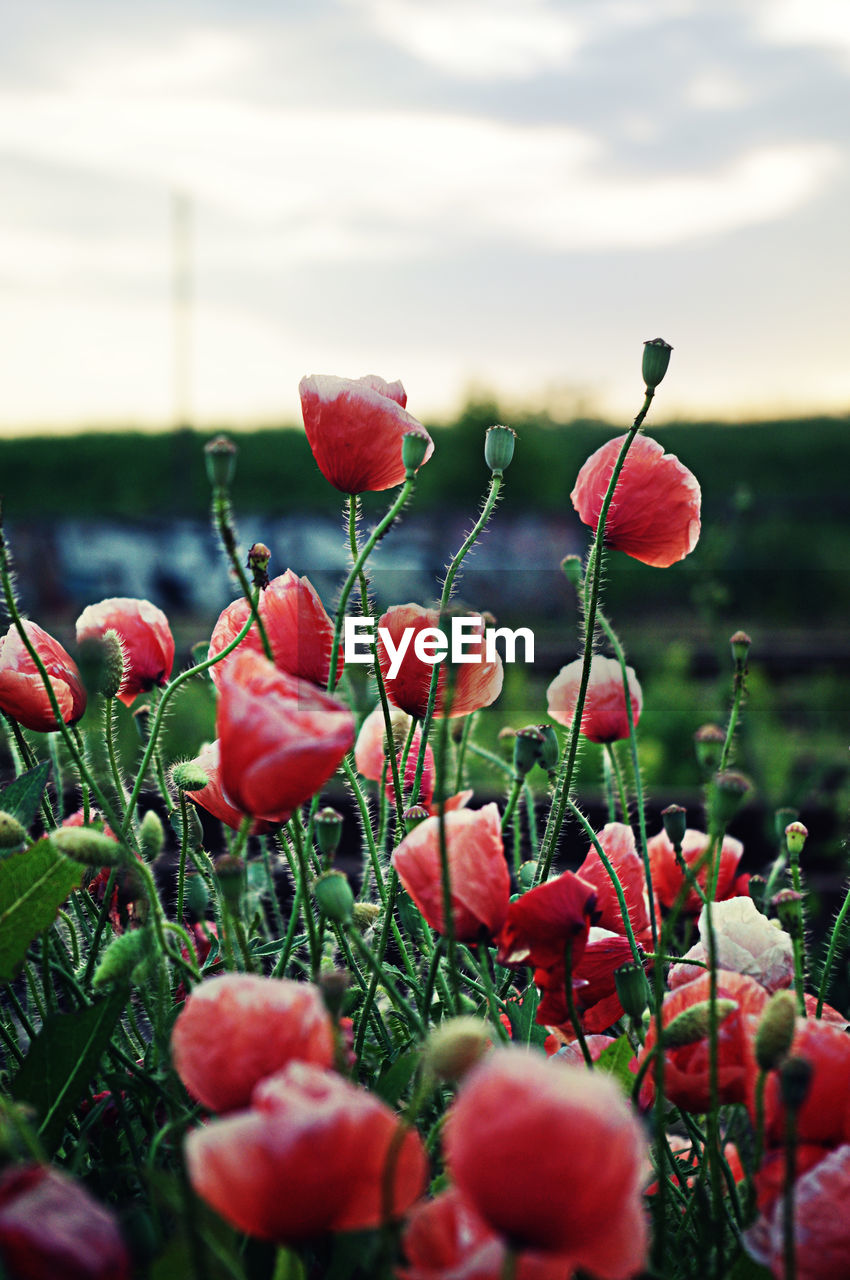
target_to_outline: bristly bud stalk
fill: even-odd
[[[514,455],[516,440],[516,432],[510,427],[500,424],[496,424],[487,430],[485,438],[485,461],[494,476],[501,476],[510,464]]]
[[[226,435],[219,435],[205,445],[204,449],[206,470],[210,484],[215,488],[228,489],[235,474],[237,447]]]
[[[795,821],[788,824],[784,832],[788,853],[793,858],[798,858],[802,852],[809,834],[808,830],[802,822]]]
[[[762,1071],[774,1070],[788,1054],[793,1040],[797,1015],[797,1002],[794,992],[784,989],[774,993],[767,1002],[756,1030],[755,1045],[756,1062]]]
[[[325,807],[316,813],[314,820],[314,827],[317,847],[328,863],[334,858],[340,843],[343,825],[343,818],[341,814],[331,807]]]
[[[642,375],[647,391],[653,393],[665,376],[669,364],[672,346],[660,337],[652,340],[647,340],[644,344],[642,364]]]
[[[663,825],[667,836],[674,848],[681,848],[686,832],[686,809],[681,806],[673,804],[666,807],[661,813]]]
[[[712,724],[706,724],[699,728],[694,735],[694,742],[697,761],[702,771],[708,775],[715,773],[719,767],[725,740],[725,733],[719,726]]]
[[[577,594],[581,595],[584,588],[584,573],[582,561],[580,557],[576,555],[568,555],[561,562],[561,568],[568,580],[575,590]]]
[[[429,436],[422,430],[412,428],[404,432],[402,439],[402,460],[407,479],[412,479],[418,469],[424,461],[430,442]]]
[[[271,557],[271,551],[264,543],[256,542],[249,549],[246,563],[252,574],[252,581],[254,586],[264,590],[269,584],[268,568]]]

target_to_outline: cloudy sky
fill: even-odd
[[[199,422],[295,421],[299,377],[308,372],[402,378],[417,417],[451,415],[471,389],[490,389],[505,400],[630,418],[639,406],[641,343],[661,335],[676,348],[656,418],[846,409],[850,403],[848,216],[850,201],[850,5],[841,0],[146,0],[0,0],[4,34],[0,56],[0,424],[6,432],[46,425],[168,424],[183,412]],[[183,243],[190,268],[192,307],[174,324],[175,244]],[[183,380],[175,377],[175,349],[184,351]]]

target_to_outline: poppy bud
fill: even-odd
[[[798,857],[803,850],[808,834],[807,828],[799,820],[791,823],[786,827],[784,832],[788,851],[792,857]]]
[[[331,807],[325,807],[315,815],[314,824],[317,845],[321,853],[329,860],[333,858],[339,846],[343,823],[343,818],[341,814]]]
[[[206,883],[202,875],[197,873],[186,876],[184,892],[184,909],[189,916],[200,920],[204,917],[209,901],[209,894]]]
[[[723,746],[725,742],[725,733],[719,726],[708,724],[698,729],[694,735],[695,752],[699,766],[707,774],[713,773],[719,768]]]
[[[333,921],[345,924],[350,923],[353,918],[354,896],[346,876],[340,871],[329,871],[321,875],[314,884],[313,891],[316,902],[323,914]]]
[[[90,635],[82,638],[78,646],[79,665],[84,684],[89,691],[100,693],[105,697],[112,698],[116,696],[121,687],[124,674],[124,652],[120,636],[115,629],[109,628],[101,636]]]
[[[733,659],[738,670],[745,668],[751,643],[750,637],[743,631],[739,630],[732,635],[730,642]]]
[[[794,940],[802,939],[803,933],[802,895],[794,890],[789,888],[782,890],[773,897],[771,904],[775,911],[782,927]]]
[[[536,861],[530,860],[521,864],[518,874],[518,881],[521,890],[531,889],[535,882],[538,866]]]
[[[669,806],[662,811],[661,815],[665,832],[674,848],[681,848],[686,833],[686,809],[676,804]]]
[[[636,1023],[641,1020],[649,1002],[649,989],[643,967],[631,961],[621,965],[613,971],[617,995],[625,1012]]]
[[[247,561],[247,566],[252,572],[252,580],[255,587],[266,588],[269,584],[269,579],[267,571],[271,556],[271,551],[265,544],[258,542],[252,545],[248,552]]]
[[[544,742],[543,736],[536,726],[529,726],[518,731],[514,739],[513,764],[515,772],[518,778],[524,778],[527,774],[536,764]]]
[[[724,829],[735,815],[752,787],[750,782],[740,773],[728,771],[715,775],[712,791],[712,816],[717,827]]]
[[[584,575],[581,558],[576,555],[568,555],[561,562],[561,568],[568,580],[574,588],[579,595],[583,589],[584,581]]]
[[[172,783],[179,791],[201,791],[206,787],[210,780],[208,775],[196,760],[182,762],[173,766],[171,772]]]
[[[0,809],[0,849],[5,850],[14,849],[27,839],[27,831],[15,816]]]
[[[805,1102],[810,1090],[813,1073],[813,1065],[807,1058],[795,1057],[787,1057],[779,1069],[780,1092],[783,1103],[790,1111],[798,1112]]]
[[[50,834],[50,839],[55,849],[67,857],[89,866],[102,867],[119,865],[121,858],[121,850],[117,840],[91,827],[61,827]]]
[[[206,469],[210,484],[215,488],[229,488],[235,473],[237,447],[227,436],[218,435],[204,447]]]
[[[216,880],[221,895],[230,910],[236,914],[239,910],[244,887],[245,873],[245,863],[241,858],[228,854],[224,854],[215,859],[214,865]]]
[[[644,344],[642,364],[642,374],[647,390],[653,392],[663,379],[667,370],[672,350],[672,346],[659,337],[653,340],[647,340]]]
[[[409,429],[405,431],[402,437],[402,462],[405,469],[406,478],[410,479],[424,462],[432,443],[430,438],[424,430]]]
[[[551,724],[541,724],[536,726],[543,741],[538,745],[537,761],[549,774],[556,768],[559,758],[559,744],[557,735]]]
[[[139,829],[139,842],[140,850],[144,859],[149,862],[153,861],[160,853],[164,845],[165,836],[162,822],[155,810],[151,809],[144,814]]]
[[[707,1037],[709,1033],[710,1019],[710,1001],[706,1000],[691,1006],[679,1014],[664,1028],[662,1041],[665,1048],[676,1048],[695,1043]],[[716,1001],[718,1023],[739,1006],[735,1000],[720,996]]]
[[[113,938],[103,955],[93,975],[92,984],[95,990],[118,983],[129,984],[135,970],[148,958],[152,934],[147,928],[139,928],[127,932]]]
[[[459,1081],[481,1058],[491,1043],[490,1031],[486,1023],[479,1018],[464,1016],[449,1019],[439,1024],[431,1033],[425,1045],[424,1060],[427,1067],[440,1079],[446,1081]]]
[[[795,994],[789,990],[783,989],[774,993],[767,1003],[757,1028],[755,1040],[755,1054],[758,1065],[762,1071],[774,1070],[787,1055],[793,1041],[797,1012],[797,1002]]]
[[[501,475],[510,464],[514,454],[516,439],[516,434],[513,429],[505,425],[497,424],[487,430],[485,438],[485,462],[494,475]]]

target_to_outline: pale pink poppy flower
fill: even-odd
[[[382,707],[380,702],[363,721],[355,745],[355,764],[363,777],[379,782],[385,777],[387,797],[393,798],[392,772],[388,762],[386,729]],[[416,728],[408,755],[407,767],[402,776],[403,753],[412,718],[405,712],[390,704],[390,715],[402,791],[409,794],[414,781],[421,742],[421,730]],[[433,751],[429,743],[426,748],[422,775],[417,803],[428,807],[432,801],[435,779],[435,761]]]
[[[754,977],[769,993],[793,984],[794,970],[792,941],[788,934],[759,912],[751,898],[740,896],[713,904],[712,914],[718,968]],[[706,912],[704,907],[699,918],[700,941],[682,959],[707,962],[707,927]],[[677,964],[669,972],[668,982],[671,989],[692,981],[699,971],[695,965]]]
[[[847,1213],[847,1205],[850,1200],[850,1145],[840,1145],[796,1180],[794,1196],[794,1230],[797,1280],[846,1280],[850,1275],[850,1218]],[[778,1195],[773,1205],[744,1235],[746,1249],[756,1261],[769,1268],[776,1280],[785,1276],[784,1253],[784,1199]]]
[[[622,674],[618,660],[597,654],[592,657],[581,725],[581,733],[591,741],[603,743],[626,739],[630,736]],[[547,692],[549,717],[566,726],[571,724],[578,698],[583,661],[577,659],[562,669],[549,686]],[[637,727],[642,708],[642,690],[632,667],[626,667],[633,721]]]

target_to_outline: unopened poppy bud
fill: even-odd
[[[343,824],[343,818],[341,814],[331,807],[325,807],[315,814],[314,824],[316,843],[321,853],[328,859],[333,858],[339,846]]]
[[[139,829],[139,842],[140,850],[144,859],[149,862],[153,861],[163,849],[165,835],[162,822],[155,810],[151,809],[144,814]]]
[[[17,818],[5,811],[0,810],[0,849],[4,850],[13,849],[17,847],[27,839],[27,831]]]
[[[115,839],[92,827],[61,827],[50,833],[50,840],[55,849],[67,857],[89,866],[99,867],[116,866],[121,862],[121,848]]]
[[[510,464],[514,454],[516,439],[516,433],[512,428],[498,423],[487,430],[485,438],[485,460],[486,464],[494,475],[501,475]]]
[[[326,1008],[335,1021],[339,1019],[350,983],[350,975],[347,971],[338,969],[330,969],[324,971],[318,978],[317,984]]]
[[[184,891],[184,907],[186,914],[195,919],[199,920],[204,917],[209,901],[209,894],[206,883],[202,875],[196,873],[186,876]]]
[[[209,784],[209,777],[196,761],[186,761],[173,766],[171,772],[172,783],[179,791],[201,791]]]
[[[228,488],[233,480],[236,464],[237,447],[227,436],[218,435],[204,447],[206,469],[210,484],[215,488]]]
[[[402,439],[402,462],[408,479],[411,478],[424,461],[431,442],[430,438],[424,430],[411,429],[404,432]]]
[[[355,902],[352,913],[352,923],[362,934],[374,926],[380,915],[380,907],[374,903]]]
[[[780,1094],[783,1104],[790,1110],[796,1112],[802,1107],[805,1102],[810,1090],[813,1072],[812,1063],[807,1059],[795,1056],[786,1058],[779,1068]]]
[[[529,860],[520,865],[517,878],[521,890],[526,890],[530,889],[534,886],[538,867],[537,861]]]
[[[353,920],[354,894],[344,873],[337,871],[328,871],[319,877],[314,884],[313,891],[316,902],[323,914],[331,920],[341,923],[349,923]]]
[[[92,984],[96,990],[106,986],[130,983],[132,975],[150,954],[151,940],[151,931],[145,927],[126,932],[114,938],[107,947],[93,975]]]
[[[568,555],[561,562],[561,568],[567,578],[577,593],[582,594],[584,583],[584,574],[582,561],[580,557],[576,555]]]
[[[556,732],[551,724],[541,724],[536,726],[541,736],[542,740],[538,748],[538,762],[549,774],[556,768],[559,758],[559,744]]]
[[[788,851],[792,857],[798,857],[803,850],[808,836],[808,831],[804,824],[800,821],[796,821],[791,823],[786,827],[784,832]]]
[[[123,644],[119,635],[114,629],[110,628],[101,635],[96,636],[92,635],[83,637],[78,646],[78,665],[85,685],[89,692],[99,693],[108,698],[114,698],[122,687],[125,663]]]
[[[648,391],[654,391],[660,383],[665,375],[669,364],[672,346],[660,337],[652,340],[647,340],[644,344],[642,364],[642,376]]]
[[[271,557],[271,551],[265,544],[258,542],[252,545],[248,552],[247,561],[247,567],[252,571],[252,580],[255,587],[265,588],[269,585],[268,568]]]
[[[740,630],[734,633],[730,639],[731,650],[734,662],[738,669],[743,669],[746,665],[751,644],[751,639],[744,631]]]
[[[469,1015],[449,1019],[441,1023],[431,1032],[425,1045],[424,1056],[425,1065],[442,1081],[459,1081],[482,1057],[491,1043],[491,1033],[487,1023],[478,1018]]]
[[[241,858],[228,854],[224,854],[215,859],[214,866],[216,879],[220,894],[231,911],[238,914],[244,887],[245,873],[245,863]]]
[[[513,763],[514,769],[518,778],[524,778],[531,769],[537,764],[540,750],[543,745],[543,736],[536,726],[529,726],[518,731],[514,740]]]
[[[662,822],[667,836],[674,848],[681,848],[686,832],[686,809],[681,806],[673,804],[664,809],[661,813]]]
[[[799,814],[796,809],[783,807],[776,810],[774,816],[774,822],[776,838],[781,843],[785,844],[785,831],[787,826],[799,818]]]
[[[698,1042],[708,1036],[710,1027],[710,1001],[706,1000],[690,1007],[679,1014],[664,1028],[662,1040],[665,1048],[674,1048]],[[716,1002],[718,1024],[737,1007],[737,1001],[724,997],[719,997]]]
[[[620,965],[614,972],[616,992],[626,1014],[637,1023],[641,1020],[649,1002],[649,988],[643,967],[632,961]]]
[[[695,752],[699,766],[707,774],[714,773],[719,768],[725,739],[725,733],[719,726],[708,724],[698,729],[694,735]]]
[[[717,827],[725,828],[737,812],[752,787],[751,783],[740,773],[728,771],[715,775],[712,791],[712,817]]]
[[[795,1029],[797,1013],[797,998],[791,990],[783,989],[774,993],[767,1002],[757,1028],[755,1040],[755,1054],[758,1065],[763,1072],[775,1069],[786,1056],[791,1048]]]
[[[794,890],[788,888],[782,890],[772,898],[771,905],[775,911],[782,928],[795,940],[802,939],[804,930],[803,923],[802,895]]]
[[[408,833],[430,816],[428,809],[421,805],[414,805],[405,810],[402,815],[405,826]]]

